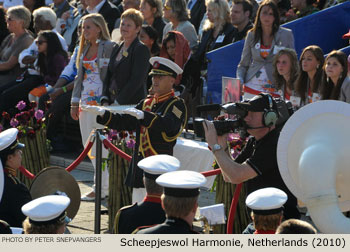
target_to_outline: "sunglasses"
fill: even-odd
[[[47,41],[39,40],[38,39],[35,43],[38,45],[42,45],[43,43],[47,43]]]
[[[173,9],[169,6],[167,5],[166,5],[164,5],[164,9],[169,10]]]

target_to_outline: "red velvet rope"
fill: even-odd
[[[86,156],[87,154],[90,150],[93,144],[93,142],[89,142],[85,149],[83,151],[75,161],[70,165],[66,168],[66,171],[70,172],[77,167]]]
[[[131,161],[132,157],[121,150],[119,149],[115,146],[109,141],[107,139],[103,139],[103,144],[108,148],[114,152],[116,154],[124,159],[128,160],[126,161]]]
[[[241,183],[237,185],[236,186],[233,199],[232,200],[230,209],[229,214],[229,216],[227,224],[227,234],[232,234],[233,232],[233,224],[235,216],[237,204],[238,204],[239,197],[242,186],[242,183]]]
[[[204,172],[201,172],[202,175],[206,177],[207,177],[220,174],[221,173],[221,169],[217,169],[213,170]]]
[[[34,179],[35,177],[35,175],[34,175],[25,168],[22,166],[20,166],[19,169],[22,174],[26,177],[30,179]]]

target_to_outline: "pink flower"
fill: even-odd
[[[40,110],[37,110],[34,114],[34,115],[37,120],[42,119],[44,115],[43,111],[39,109]]]
[[[19,123],[17,119],[13,118],[12,118],[10,122],[10,125],[13,127],[17,127],[17,126]]]
[[[17,109],[21,111],[22,110],[26,107],[26,103],[23,101],[19,101],[21,102],[18,102],[17,106],[16,104]]]
[[[134,148],[135,144],[135,140],[133,139],[129,139],[131,140],[127,141],[126,146],[131,149],[132,148]]]

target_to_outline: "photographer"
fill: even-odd
[[[234,161],[225,151],[227,144],[227,135],[218,136],[213,123],[206,120],[203,123],[206,139],[221,169],[225,181],[236,184],[246,181],[247,194],[262,188],[269,187],[276,187],[286,192],[288,196],[288,200],[284,206],[284,216],[286,219],[293,218],[299,218],[300,215],[297,209],[297,200],[284,183],[278,169],[276,152],[278,139],[280,131],[280,127],[276,127],[276,123],[279,116],[276,102],[267,94],[262,93],[245,102],[235,104],[238,109],[247,111],[243,118],[246,130],[251,136],[246,145],[238,157]]]

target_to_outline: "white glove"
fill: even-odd
[[[104,115],[105,111],[106,110],[99,106],[81,105],[82,109],[82,110],[92,113],[97,114],[95,115],[100,115],[100,116]]]
[[[128,114],[135,117],[139,120],[144,119],[144,112],[141,110],[139,110],[135,108],[128,108],[123,111],[126,114]]]

